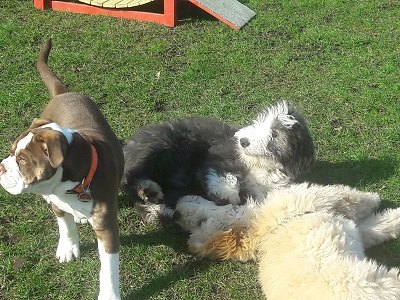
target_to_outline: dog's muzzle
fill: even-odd
[[[8,192],[14,195],[21,194],[26,187],[21,174],[19,171],[19,168],[14,156],[10,156],[3,160],[0,165],[0,183],[3,188]]]

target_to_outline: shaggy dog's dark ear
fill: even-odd
[[[279,114],[278,119],[283,126],[290,129],[291,128],[295,125],[300,123],[297,119],[295,115],[291,114],[283,114],[285,115],[280,115]]]

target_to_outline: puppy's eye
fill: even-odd
[[[278,132],[274,130],[273,132],[272,130],[272,137],[274,138],[278,137]]]
[[[21,156],[18,156],[17,158],[17,162],[20,164],[26,164],[26,162],[27,162],[25,158]]]

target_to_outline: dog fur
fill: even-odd
[[[175,120],[141,129],[127,141],[123,148],[125,156],[125,170],[122,182],[124,188],[132,198],[136,200],[136,207],[142,212],[146,219],[157,219],[157,214],[168,214],[163,206],[155,206],[150,203],[162,203],[168,208],[174,208],[180,196],[194,194],[206,197],[219,205],[244,203],[250,197],[256,201],[262,201],[270,190],[288,185],[300,174],[305,172],[314,162],[314,149],[312,139],[304,119],[294,107],[283,101],[269,107],[260,113],[250,125],[242,128],[213,119],[201,118],[187,118]]]
[[[390,209],[380,212],[375,212],[381,200],[376,193],[364,193],[343,185],[329,186],[312,185],[305,183],[271,191],[261,205],[235,207],[229,206],[217,206],[202,198],[182,197],[177,205],[179,224],[191,232],[188,246],[192,252],[204,257],[224,259],[238,259],[244,261],[256,258],[259,264],[259,277],[264,295],[270,299],[400,299],[400,282],[397,268],[390,269],[366,258],[364,250],[400,235],[400,209]]]

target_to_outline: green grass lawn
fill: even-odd
[[[307,178],[315,182],[348,184],[364,190],[380,192],[386,206],[399,206],[400,170],[400,0],[332,1],[245,0],[245,4],[257,12],[257,16],[242,30],[236,31],[217,21],[191,10],[182,15],[182,22],[174,29],[151,24],[119,19],[35,10],[31,0],[0,0],[0,156],[5,157],[14,138],[37,117],[48,100],[48,94],[35,69],[35,62],[42,41],[53,35],[53,47],[50,64],[73,91],[82,92],[94,98],[106,116],[118,136],[123,139],[142,126],[180,116],[203,115],[243,124],[252,119],[260,109],[273,102],[285,99],[297,105],[306,116],[316,145],[318,162]],[[126,198],[121,194],[119,219],[121,231],[121,286],[123,299],[263,299],[257,280],[257,269],[255,263],[215,262],[194,258],[185,250],[186,235],[177,229],[162,229],[142,223]],[[55,258],[58,235],[56,223],[49,206],[39,197],[30,195],[12,196],[0,190],[0,299],[93,299],[97,298],[99,264],[94,234],[89,226],[81,226],[81,260],[60,265]],[[381,262],[393,266],[400,266],[400,242],[392,241],[369,251],[369,255]]]

